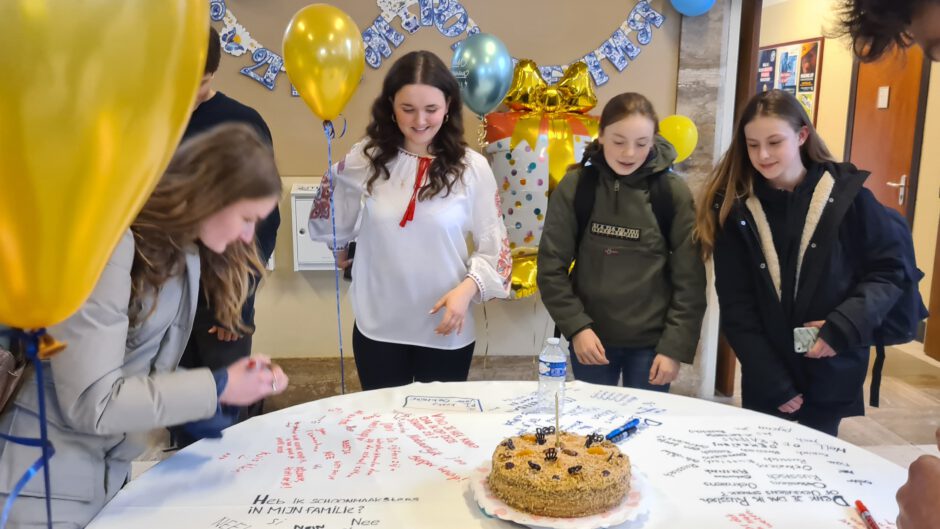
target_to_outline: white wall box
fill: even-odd
[[[319,186],[310,184],[293,184],[291,191],[291,207],[294,271],[315,270],[334,270],[334,262],[332,251],[323,243],[312,241],[309,236],[308,219]]]

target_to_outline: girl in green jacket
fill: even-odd
[[[692,196],[685,182],[670,169],[677,155],[674,147],[658,134],[658,119],[650,101],[638,93],[624,93],[613,98],[602,111],[599,137],[586,148],[582,162],[574,165],[550,196],[539,252],[537,281],[544,302],[560,331],[569,339],[575,379],[616,386],[622,377],[624,386],[666,391],[678,373],[680,362],[692,363],[706,304],[704,267],[692,237],[695,218]],[[572,261],[577,263],[569,275]]]

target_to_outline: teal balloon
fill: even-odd
[[[512,81],[514,64],[506,46],[497,38],[491,34],[479,33],[469,37],[458,46],[453,57],[451,69],[459,84],[463,103],[478,115],[482,116],[496,108],[502,101],[509,89]]]
[[[672,0],[672,5],[677,11],[683,15],[692,17],[701,15],[709,11],[713,6],[716,0]]]

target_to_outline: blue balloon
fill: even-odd
[[[458,82],[464,104],[478,115],[482,116],[496,108],[509,90],[513,75],[513,65],[512,58],[505,46],[499,39],[490,34],[479,33],[469,37],[457,47],[452,61],[451,70]]]
[[[672,0],[673,7],[680,13],[686,16],[699,16],[709,11],[713,6],[716,0]]]

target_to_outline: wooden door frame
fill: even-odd
[[[735,118],[733,122],[737,123],[746,105],[756,93],[757,82],[760,30],[763,0],[744,0],[742,4],[741,23],[737,69],[737,77],[735,95]],[[733,396],[737,358],[724,336],[720,334],[718,346],[718,353],[716,369],[715,390],[719,395]]]
[[[923,59],[922,72],[920,81],[916,121],[913,142],[913,148],[909,178],[909,184],[905,215],[909,226],[913,229],[915,211],[923,145],[930,77],[932,62],[925,54]],[[858,77],[861,63],[856,57],[853,62],[850,86],[845,141],[843,148],[843,160],[848,162],[851,158],[851,151],[854,131],[857,97]]]
[[[933,273],[932,277],[931,288],[926,301],[929,310],[936,314],[940,314],[940,278],[940,254],[935,252],[934,262],[931,268]],[[923,330],[924,353],[933,358],[940,361],[940,355],[933,351],[934,347],[930,347],[938,338],[935,332],[932,336],[929,330],[930,317],[928,316],[927,322]],[[940,227],[939,225],[935,245],[935,250],[940,248]]]

